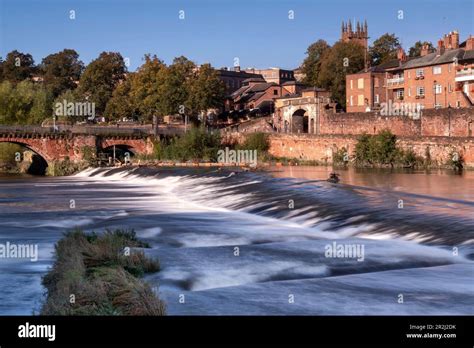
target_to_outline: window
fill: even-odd
[[[448,84],[448,88],[450,94],[451,93],[453,92],[452,85],[453,84]]]
[[[377,94],[375,94],[374,102],[377,104],[379,103],[379,95]]]
[[[411,76],[410,71],[408,71],[408,78],[412,77]]]
[[[417,89],[417,96],[424,96],[425,94],[425,90],[423,86],[418,86]]]
[[[350,83],[350,88],[352,91],[353,87],[353,81],[351,78]]]
[[[353,97],[351,94],[350,99],[350,106],[353,106]]]
[[[424,75],[424,70],[422,69],[417,69],[416,72],[416,77],[423,77]]]
[[[434,66],[433,69],[433,74],[441,74],[441,66]]]
[[[409,87],[408,90],[408,96],[411,97],[411,87]]]
[[[364,104],[364,96],[365,95],[361,94],[359,95],[358,96],[358,106],[363,106]]]
[[[451,72],[451,64],[448,64],[448,72]]]
[[[363,89],[364,87],[364,80],[363,78],[359,78],[358,81],[358,87],[359,89]]]
[[[442,92],[442,86],[440,84],[436,84],[435,87],[435,94],[441,94]]]
[[[274,89],[276,90],[273,90],[273,94],[276,95],[278,95],[278,90]]]
[[[403,89],[400,89],[396,90],[396,93],[397,99],[402,100],[404,96],[404,91]]]

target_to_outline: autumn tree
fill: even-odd
[[[127,72],[123,58],[120,53],[114,52],[102,52],[99,57],[91,62],[85,69],[81,77],[77,91],[77,95],[81,98],[95,103],[95,109],[97,114],[102,115],[106,107],[107,103],[112,96],[113,91],[120,82],[124,80]]]
[[[318,78],[318,85],[326,89],[331,92],[332,99],[334,100],[344,107],[346,106],[345,87],[346,75],[356,73],[360,71],[364,68],[364,58],[365,54],[364,49],[360,44],[353,42],[343,43],[345,42],[338,42],[323,55],[321,62],[321,69]]]
[[[172,64],[161,72],[159,90],[158,92],[161,98],[158,104],[159,111],[163,115],[180,114],[189,115],[190,109],[187,104],[190,91],[190,85],[193,78],[196,67],[194,63],[183,56],[174,59]]]
[[[223,105],[225,94],[225,85],[220,79],[216,70],[212,68],[210,64],[203,64],[195,74],[191,82],[188,84],[189,88],[188,96],[186,104],[188,107],[192,115],[196,115],[209,109],[214,108],[218,108]]]
[[[302,65],[302,71],[305,75],[303,82],[304,83],[310,86],[318,86],[319,80],[319,76],[321,69],[321,65],[322,57],[330,48],[326,41],[322,40],[319,40],[309,46],[306,52],[307,57],[305,59]]]

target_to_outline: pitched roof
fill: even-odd
[[[459,48],[460,49],[446,50],[443,54],[439,55],[436,52],[430,53],[424,56],[415,58],[408,61],[402,64],[401,68],[406,69],[414,68],[433,65],[442,64],[447,63],[454,62],[455,58],[459,60],[463,58],[465,52],[463,49]]]

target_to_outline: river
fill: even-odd
[[[341,182],[336,185],[325,181],[331,169],[326,167],[275,167],[263,172],[232,172],[227,169],[143,168],[91,169],[69,177],[0,176],[0,243],[38,244],[39,258],[35,263],[28,259],[0,259],[0,315],[19,315],[37,313],[44,295],[41,278],[53,263],[54,245],[66,231],[76,227],[89,231],[102,231],[107,228],[132,228],[153,247],[145,252],[161,261],[162,271],[145,277],[167,304],[168,313],[173,315],[378,315],[447,315],[474,314],[474,172],[456,175],[449,171],[411,172],[380,170],[340,170]],[[358,254],[331,254],[341,246],[354,247]]]

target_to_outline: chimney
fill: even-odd
[[[451,35],[451,39],[452,49],[458,49],[459,47],[459,34],[457,30],[454,30]]]
[[[428,44],[423,44],[420,51],[420,56],[424,56],[430,53],[430,49]]]
[[[465,50],[474,50],[474,38],[471,34],[466,40],[466,43]]]
[[[443,54],[444,54],[445,48],[443,40],[440,39],[438,42],[437,51],[437,55],[439,56]]]
[[[445,34],[443,40],[443,45],[445,49],[450,49],[451,45],[451,31],[449,34]]]
[[[407,58],[405,52],[402,47],[399,47],[397,50],[397,59],[402,62],[405,62]]]

